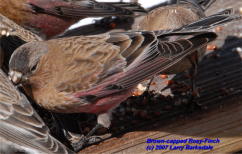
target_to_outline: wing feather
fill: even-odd
[[[49,134],[49,130],[42,120],[34,110],[29,102],[26,97],[17,90],[12,84],[0,69],[0,137],[5,139],[14,144],[16,144],[33,149],[46,153],[73,153],[69,150],[62,144]]]

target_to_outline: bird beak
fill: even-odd
[[[17,84],[21,82],[23,78],[22,79],[23,76],[21,72],[15,71],[10,71],[9,74],[9,79],[15,84]]]

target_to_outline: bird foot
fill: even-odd
[[[84,148],[85,147],[89,145],[94,144],[103,140],[102,139],[101,137],[95,136],[87,137],[83,136],[78,142],[72,143],[71,142],[71,146],[72,146],[74,151],[77,152]]]
[[[78,134],[77,134],[70,132],[67,131],[66,133],[67,135],[66,136],[71,143],[75,143],[80,141],[82,139],[82,135]]]

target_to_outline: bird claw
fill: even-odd
[[[74,151],[77,152],[84,148],[84,144],[85,145],[83,141],[78,141],[80,142],[72,143],[71,144],[71,145]]]
[[[72,143],[71,142],[71,146],[72,146],[74,151],[77,152],[84,148],[84,147],[88,145],[97,143],[98,142],[102,141],[102,138],[97,136],[85,137],[84,135],[78,142]]]
[[[97,136],[93,136],[89,138],[89,140],[88,144],[94,144],[103,140],[101,137]]]
[[[67,135],[65,135],[68,140],[72,143],[74,143],[79,142],[82,138],[82,136],[78,134],[73,133],[65,130],[66,131],[65,134]]]

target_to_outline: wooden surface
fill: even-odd
[[[112,138],[103,142],[98,145],[94,145],[87,148],[81,151],[81,153],[144,153],[148,153],[152,152],[145,149],[149,145],[157,145],[155,144],[147,144],[146,142],[147,138],[156,139],[184,139],[188,138],[199,139],[209,138],[210,139],[215,139],[217,138],[222,142],[217,144],[209,144],[215,147],[212,151],[204,150],[191,150],[193,151],[184,150],[181,152],[203,153],[212,152],[221,153],[232,152],[236,152],[242,149],[242,102],[237,103],[229,104],[220,108],[215,109],[191,116],[188,118],[179,118],[175,120],[171,120],[165,124],[159,123],[159,125],[154,128],[148,126],[147,130],[131,132],[119,137]],[[153,150],[152,153],[170,153],[179,152],[181,151],[163,150]],[[180,146],[185,144],[177,144]],[[160,145],[167,145],[165,144],[157,144]],[[232,100],[233,103],[236,100]],[[195,145],[194,143],[189,145]]]

